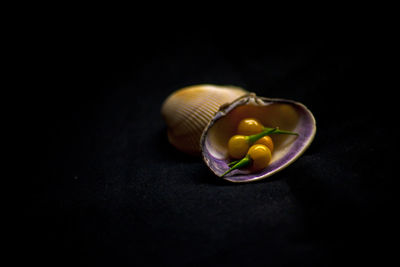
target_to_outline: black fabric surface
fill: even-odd
[[[394,250],[390,245],[396,228],[394,221],[395,179],[391,169],[395,160],[387,156],[395,133],[384,130],[386,114],[393,112],[380,102],[389,95],[375,75],[383,70],[373,49],[380,49],[371,44],[372,36],[336,32],[327,38],[290,36],[271,37],[259,35],[257,31],[199,30],[132,31],[129,37],[120,32],[90,29],[53,40],[52,54],[39,79],[46,77],[42,88],[30,93],[35,103],[28,112],[32,158],[40,162],[35,168],[29,185],[24,213],[27,223],[22,247],[31,261],[58,264],[67,263],[116,266],[124,264],[188,266],[331,266],[346,263],[358,264],[373,262],[384,263],[392,259]],[[310,148],[291,166],[268,179],[256,183],[234,184],[222,181],[213,175],[199,158],[187,156],[175,150],[167,141],[165,124],[160,115],[161,104],[170,93],[185,86],[202,83],[240,86],[261,96],[293,99],[303,103],[314,113],[317,123],[317,134]]]

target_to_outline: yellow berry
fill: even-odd
[[[230,139],[228,143],[228,152],[230,157],[236,159],[240,159],[244,157],[246,155],[249,148],[248,140],[246,136],[240,135],[235,135],[230,138]]]
[[[267,167],[272,157],[271,152],[268,147],[264,145],[258,144],[251,146],[249,150],[248,149],[248,154],[252,161],[252,164],[251,168],[252,172],[260,171],[261,170]]]
[[[248,118],[241,120],[238,125],[237,132],[238,134],[247,136],[252,135],[259,133],[263,131],[264,127],[260,121],[254,118]]]
[[[270,149],[271,153],[272,153],[274,149],[274,145],[271,137],[269,136],[265,136],[257,140],[254,144],[261,144],[266,146]]]

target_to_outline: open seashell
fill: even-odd
[[[250,170],[242,169],[234,170],[223,178],[232,182],[247,182],[254,181],[266,178],[290,165],[309,147],[316,133],[316,123],[312,114],[303,104],[289,100],[257,97],[253,92],[236,100],[230,104],[223,107],[219,110],[205,128],[200,141],[203,159],[207,165],[215,175],[220,176],[230,168],[228,167],[229,159],[227,149],[227,144],[230,137],[236,134],[236,128],[240,120],[250,117],[258,119],[267,127],[278,127],[283,130],[297,132],[300,136],[286,135],[270,135],[274,142],[274,150],[271,161],[265,169],[257,173],[250,173]]]
[[[172,93],[164,102],[162,106],[161,113],[168,127],[167,131],[169,142],[181,151],[191,154],[200,154],[200,138],[203,131],[220,107],[233,101],[248,92],[239,87],[229,86],[218,86],[205,84],[203,85],[196,85],[183,88]]]

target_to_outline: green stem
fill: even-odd
[[[244,167],[250,164],[252,160],[251,159],[249,155],[246,156],[237,162],[236,164],[223,174],[222,174],[221,178],[225,176],[227,174],[234,170],[239,168]]]
[[[241,160],[236,160],[234,161],[233,161],[229,163],[228,164],[229,168],[230,167],[234,165],[240,161]]]
[[[298,136],[300,134],[293,132],[289,131],[281,130],[277,127],[278,128],[272,128],[264,127],[264,129],[263,127],[264,131],[275,129],[277,130],[272,133],[275,134],[285,134],[294,135]]]
[[[247,136],[247,138],[249,146],[250,146],[255,142],[261,138],[272,133],[276,133],[274,132],[278,129],[276,128],[267,128],[267,129],[260,133],[253,135]]]

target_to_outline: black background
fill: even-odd
[[[30,260],[49,264],[76,263],[115,265],[124,264],[220,265],[267,266],[328,266],[348,262],[356,264],[374,262],[383,263],[392,261],[394,250],[390,245],[396,228],[394,221],[395,201],[394,174],[390,171],[395,160],[388,156],[395,133],[386,130],[387,114],[392,114],[389,91],[380,78],[384,67],[379,60],[387,47],[384,36],[353,28],[331,28],[311,33],[288,32],[272,33],[263,27],[254,28],[223,26],[215,27],[178,28],[171,26],[144,27],[137,25],[122,30],[115,26],[88,24],[80,26],[58,25],[31,37],[38,42],[30,52],[35,55],[28,66],[36,73],[21,105],[26,108],[27,156],[33,164],[24,195],[28,198],[23,210],[24,222],[20,248]],[[287,98],[302,102],[314,113],[317,123],[317,133],[314,141],[304,155],[288,168],[266,180],[248,184],[233,184],[216,179],[199,158],[187,156],[175,150],[166,140],[166,127],[160,115],[161,103],[171,92],[185,86],[202,83],[240,86],[261,96]]]

